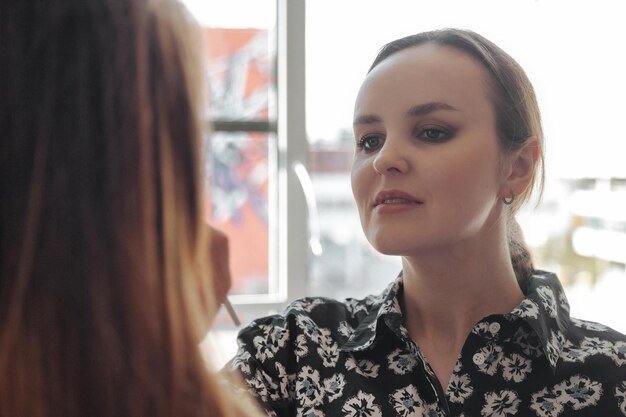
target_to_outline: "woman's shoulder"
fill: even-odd
[[[560,356],[560,366],[594,378],[608,382],[617,380],[622,381],[626,376],[626,335],[606,325],[592,321],[575,318],[570,318],[567,336],[563,341]]]
[[[570,319],[571,323],[571,328],[588,337],[602,337],[614,340],[619,340],[626,341],[626,335],[617,330],[616,330],[609,326],[598,322],[571,317]]]
[[[286,306],[280,314],[268,315],[254,319],[250,324],[240,331],[240,336],[249,333],[257,333],[261,332],[265,334],[276,329],[289,329],[293,332],[310,331],[314,328],[337,328],[344,322],[353,324],[359,314],[365,311],[354,307],[362,304],[364,299],[360,300],[350,299],[339,300],[327,297],[304,297],[293,301]]]
[[[318,296],[314,297],[303,297],[288,304],[280,314],[269,315],[255,319],[238,333],[240,340],[253,338],[257,336],[267,337],[280,332],[293,339],[301,334],[308,336],[320,334],[326,335],[332,339],[342,339],[349,336],[353,330],[357,328],[364,322],[368,323],[379,314],[386,304],[390,304],[394,297],[397,284],[393,283],[379,294],[366,296],[361,298],[352,298],[338,299]]]

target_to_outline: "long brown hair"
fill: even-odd
[[[243,411],[226,400],[198,350],[198,342],[216,308],[206,262],[208,235],[203,223],[200,138],[201,73],[193,25],[185,10],[174,0],[102,0],[8,1],[0,5],[0,63],[0,133],[2,140],[0,155],[0,242],[1,270],[0,293],[0,416],[242,416]]]
[[[515,218],[515,214],[530,198],[537,185],[540,199],[544,184],[544,138],[539,108],[533,86],[522,67],[508,54],[498,46],[478,33],[468,30],[448,28],[410,35],[393,41],[382,47],[369,70],[370,71],[389,56],[404,49],[426,43],[431,43],[454,48],[469,55],[479,62],[488,72],[491,82],[491,97],[496,116],[496,126],[502,150],[506,152],[520,149],[529,138],[534,137],[538,140],[539,157],[533,171],[533,179],[530,186],[509,205],[507,226],[508,244],[512,264],[518,280],[522,283],[533,271],[532,257],[524,241],[522,232]]]

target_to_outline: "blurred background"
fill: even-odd
[[[436,1],[374,0],[183,0],[203,28],[210,101],[206,116],[213,129],[208,135],[207,183],[212,201],[206,217],[230,236],[233,274],[232,302],[244,322],[278,311],[295,298],[308,295],[321,295],[335,298],[356,297],[379,292],[400,272],[400,260],[375,253],[363,236],[351,192],[349,174],[353,152],[352,115],[355,94],[379,48],[395,38],[430,29],[452,27],[473,29],[489,38],[511,54],[526,70],[538,94],[546,138],[546,186],[542,202],[530,204],[518,217],[539,268],[556,272],[565,288],[573,316],[600,322],[626,333],[626,315],[620,305],[626,293],[626,81],[626,28],[621,0],[442,0]],[[222,312],[206,342],[219,350],[224,361],[234,353],[236,329]]]

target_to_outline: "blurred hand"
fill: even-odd
[[[219,304],[223,303],[231,286],[231,275],[229,267],[229,256],[228,237],[222,232],[209,225],[209,265],[213,278],[214,289],[216,302]]]

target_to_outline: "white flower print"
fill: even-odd
[[[482,322],[477,323],[472,330],[472,334],[473,333],[477,335],[486,339],[492,339],[495,337],[496,333],[492,332],[490,328],[490,324],[486,322],[482,321]]]
[[[573,345],[570,341],[566,341],[566,342],[563,346],[560,356],[561,359],[566,362],[584,362],[589,355],[589,353],[586,349],[582,349]]]
[[[614,394],[618,402],[618,404],[622,413],[626,416],[626,380],[624,381],[623,381],[615,387]]]
[[[486,417],[506,417],[517,413],[520,402],[521,402],[515,392],[510,390],[502,390],[498,392],[490,392],[485,395],[485,404],[481,411],[482,415]]]
[[[381,365],[374,365],[374,363],[368,360],[355,360],[353,356],[347,359],[345,366],[349,370],[353,370],[359,374],[365,377],[370,378],[374,378],[378,377],[378,371]]]
[[[553,291],[549,287],[545,286],[540,286],[542,287],[537,288],[537,292],[542,300],[544,308],[552,318],[557,318],[557,303],[555,299]]]
[[[363,301],[361,300],[356,299],[352,298],[349,298],[345,300],[345,304],[346,308],[350,313],[352,317],[356,317],[358,313],[363,312],[367,312],[368,308],[367,304],[363,303]]]
[[[259,323],[258,328],[263,334],[267,339],[272,332],[273,327],[272,325],[264,324],[260,324]]]
[[[342,408],[345,417],[381,417],[382,413],[379,405],[374,403],[375,398],[373,395],[358,391],[357,395],[350,398],[346,401]]]
[[[401,314],[401,309],[397,299],[389,299],[391,300],[386,300],[381,306],[379,310],[377,315],[377,319],[384,315],[391,314]]]
[[[537,304],[533,301],[529,299],[524,299],[516,308],[513,313],[516,313],[519,317],[524,318],[532,318],[537,319],[539,314],[539,308]]]
[[[320,298],[304,298],[294,301],[289,307],[290,309],[302,312],[310,313],[316,306],[324,304],[324,300]]]
[[[251,355],[249,351],[245,350],[245,346],[239,346],[237,354],[231,364],[234,369],[239,369],[244,375],[249,375],[251,371],[250,368],[250,363]]]
[[[273,358],[275,354],[278,350],[278,348],[268,337],[260,336],[256,336],[253,340],[253,344],[256,349],[256,358],[263,363],[268,359]]]
[[[304,407],[298,407],[296,411],[296,416],[299,417],[324,417],[325,415],[323,411],[314,408]]]
[[[393,301],[392,307],[390,310],[390,312],[396,313],[401,315],[402,313],[402,309],[400,305],[399,300],[398,298],[394,298]]]
[[[283,328],[276,326],[262,325],[258,327],[263,331],[263,336],[257,336],[253,338],[253,343],[257,351],[256,357],[262,362],[264,362],[268,359],[273,358],[280,348],[284,347],[286,342],[289,338],[289,329]]]
[[[407,340],[411,339],[410,335],[409,335],[408,331],[404,325],[400,325],[400,328],[399,328],[401,336],[403,339]],[[413,347],[416,345],[412,344],[409,346]],[[409,349],[413,351],[414,351],[414,347],[413,349]]]
[[[589,321],[582,320],[574,318],[571,318],[571,322],[576,326],[583,329],[594,331],[603,332],[608,330],[608,327],[605,326],[601,324]]]
[[[602,393],[602,385],[598,382],[590,380],[588,377],[576,375],[571,377],[567,380],[559,384],[554,387],[554,392],[560,396],[561,400],[571,405],[575,410],[579,410],[588,406],[595,405],[601,397]]]
[[[334,367],[339,359],[339,352],[337,344],[333,342],[333,343],[329,344],[325,344],[319,347],[317,350],[318,355],[322,358],[323,366],[328,367]]]
[[[323,393],[320,384],[320,379],[319,372],[313,369],[309,366],[304,366],[297,375],[295,387],[302,404],[308,407],[315,406],[322,403],[323,397]]]
[[[329,378],[323,380],[324,390],[329,403],[336,399],[343,395],[343,390],[346,384],[345,377],[343,374],[338,373]]]
[[[494,375],[496,372],[501,360],[503,354],[502,351],[502,347],[495,344],[491,343],[486,346],[480,349],[478,352],[484,355],[485,359],[483,363],[477,365],[479,370],[484,373],[490,375]]]
[[[280,348],[284,347],[286,343],[289,339],[289,329],[276,326],[278,327],[274,327],[273,331],[270,337],[274,341],[276,345]]]
[[[518,382],[522,382],[526,377],[532,370],[531,361],[525,358],[518,354],[513,353],[511,356],[504,357],[501,364],[503,369],[503,376],[505,380]]]
[[[390,402],[396,412],[396,415],[404,417],[421,417],[424,415],[424,411],[416,386],[410,385],[409,386],[396,390],[390,397]]]
[[[530,408],[534,410],[538,417],[557,417],[564,409],[563,402],[557,395],[547,388],[544,389],[532,395]]]
[[[385,294],[373,294],[366,296],[362,301],[369,307],[371,307],[382,303],[385,298]]]
[[[312,319],[308,317],[303,315],[296,316],[296,322],[300,328],[302,328],[304,334],[312,341],[319,344],[322,339],[330,337],[331,332],[327,329],[318,327],[316,323]]]
[[[562,348],[565,343],[566,339],[560,331],[551,331],[551,335],[550,339],[546,345],[546,353],[548,360],[554,364],[558,361]]]
[[[542,355],[542,349],[533,333],[527,333],[523,328],[518,328],[513,338],[514,342],[520,347],[525,355],[534,357],[538,357]]]
[[[277,384],[273,382],[271,377],[270,377],[264,372],[260,370],[257,370],[252,378],[246,380],[247,384],[252,388],[252,393],[265,401],[269,398],[275,400],[279,398],[278,392],[279,388]]]
[[[388,367],[395,375],[404,375],[410,372],[417,363],[416,359],[409,353],[402,353],[402,350],[397,349],[387,356]]]
[[[613,345],[610,341],[602,340],[596,337],[591,338],[585,337],[581,344],[581,349],[586,350],[590,355],[601,354],[607,355],[612,351]]]
[[[349,298],[345,300],[345,305],[350,313],[352,317],[356,317],[359,313],[363,312],[367,312],[377,305],[381,304],[384,298],[385,298],[385,294],[371,294],[362,299],[357,299]]]
[[[343,336],[348,337],[354,332],[354,329],[345,321],[341,321],[338,326],[338,333]]]
[[[454,373],[451,378],[448,385],[447,390],[447,394],[450,402],[461,404],[465,402],[466,399],[470,397],[473,392],[473,388],[470,377],[466,374],[459,375],[456,373]]]
[[[276,368],[278,372],[279,387],[282,398],[295,398],[295,386],[296,374],[287,374],[285,367],[279,362],[276,362]]]
[[[444,415],[444,413],[437,403],[427,404],[426,403],[423,405],[424,409],[424,416],[427,417],[439,417],[443,415]]]
[[[622,341],[616,341],[612,347],[612,351],[609,355],[615,363],[616,365],[621,366],[626,364],[626,342]]]
[[[304,334],[299,334],[301,335],[298,335],[295,342],[294,351],[295,355],[299,358],[301,358],[305,357],[308,353],[308,347],[306,337]]]

